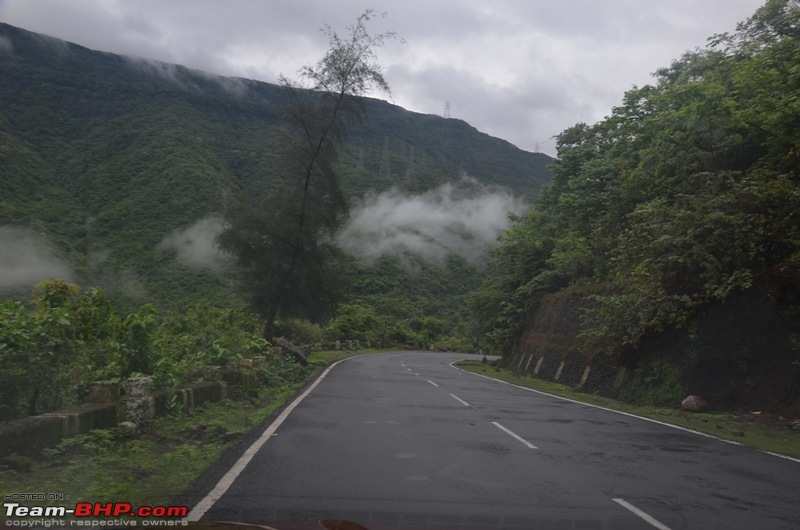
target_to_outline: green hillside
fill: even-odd
[[[563,365],[564,355],[577,352],[583,357],[574,363],[576,385],[585,366],[613,365],[604,382],[609,392],[619,366],[636,373],[620,392],[633,400],[675,404],[688,393],[702,394],[715,406],[768,407],[776,411],[800,400],[800,237],[800,39],[800,6],[794,1],[770,0],[733,34],[714,37],[707,48],[688,53],[656,73],[656,84],[630,90],[608,118],[595,124],[576,124],[557,137],[559,160],[552,166],[554,177],[530,211],[508,233],[473,303],[486,331],[507,354],[507,361],[549,353]]]
[[[160,244],[171,233],[221,211],[237,193],[258,194],[280,178],[281,168],[276,165],[276,130],[285,95],[279,86],[242,79],[218,77],[172,65],[102,53],[0,23],[0,172],[0,227],[26,228],[44,238],[73,273],[73,280],[104,287],[135,302],[154,301],[160,305],[233,302],[230,281],[216,271],[188,266],[176,259],[175,251]],[[415,113],[379,100],[367,100],[367,121],[353,132],[339,163],[345,190],[351,199],[395,186],[418,193],[459,178],[465,172],[483,184],[505,187],[520,195],[531,196],[549,180],[549,156],[521,151],[507,142],[485,135],[462,121]],[[0,284],[0,294],[14,294],[14,285]]]

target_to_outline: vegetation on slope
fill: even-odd
[[[0,35],[11,44],[0,51],[0,226],[26,227],[43,238],[72,272],[72,279],[86,285],[98,285],[131,308],[149,300],[160,307],[186,307],[195,303],[236,304],[241,300],[228,279],[216,269],[189,267],[177,258],[176,251],[161,244],[174,230],[183,230],[209,215],[220,215],[238,193],[257,197],[282,182],[277,127],[289,94],[278,86],[246,80],[215,77],[177,66],[101,53],[1,24]],[[459,178],[464,170],[480,182],[502,185],[521,195],[532,195],[549,179],[547,155],[528,153],[481,133],[461,121],[413,113],[379,100],[365,99],[366,122],[355,130],[337,165],[346,197],[352,201],[371,191],[382,191],[394,186],[410,191],[423,191]],[[30,286],[16,291],[0,282],[0,295],[24,296]]]
[[[681,335],[678,380],[687,364],[697,367],[706,362],[726,365],[729,371],[706,375],[711,378],[734,378],[747,385],[748,370],[781,358],[773,374],[787,374],[794,379],[782,387],[784,400],[800,395],[797,318],[800,310],[800,132],[800,4],[795,0],[770,0],[734,33],[714,37],[707,48],[688,53],[656,73],[656,84],[630,90],[609,117],[593,125],[577,124],[558,135],[558,159],[552,167],[554,177],[527,216],[518,219],[497,250],[486,281],[473,297],[473,308],[498,349],[511,352],[544,294],[583,285],[597,302],[584,314],[584,347],[633,367],[657,349],[653,346],[677,329]],[[701,329],[718,306],[725,306],[724,317],[713,332]],[[655,372],[641,386],[661,385],[664,381]]]
[[[82,292],[77,285],[59,280],[40,282],[29,304],[8,300],[0,302],[0,363],[5,367],[0,376],[0,421],[41,413],[83,402],[93,381],[122,379],[142,375],[151,376],[156,388],[174,392],[177,385],[205,366],[222,366],[231,361],[262,354],[268,343],[260,337],[258,320],[243,310],[194,307],[181,312],[173,311],[159,313],[151,304],[145,304],[136,311],[121,313],[113,309],[111,301],[97,287]]]

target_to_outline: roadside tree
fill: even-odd
[[[393,31],[370,36],[366,26],[378,14],[367,9],[348,30],[349,36],[341,37],[327,25],[322,30],[329,40],[330,49],[316,65],[306,66],[299,71],[300,83],[295,83],[281,76],[281,84],[290,96],[290,104],[286,107],[279,162],[284,173],[283,181],[258,200],[246,199],[226,213],[227,226],[217,239],[220,247],[234,256],[241,270],[240,281],[255,310],[264,317],[263,337],[268,340],[272,338],[275,320],[279,316],[319,317],[334,299],[338,250],[333,243],[333,236],[347,208],[335,169],[338,150],[346,140],[348,129],[363,119],[365,110],[362,97],[376,89],[389,93],[389,86],[383,76],[375,51],[397,35]]]

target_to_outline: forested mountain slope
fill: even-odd
[[[230,301],[230,284],[212,268],[191,267],[176,258],[176,249],[163,243],[176,231],[222,211],[231,197],[238,193],[260,193],[281,175],[276,163],[277,129],[286,95],[278,86],[248,80],[218,77],[176,66],[94,51],[0,23],[0,234],[6,248],[15,247],[5,262],[20,267],[20,254],[39,260],[43,269],[122,293],[133,300],[166,303]],[[464,172],[483,184],[503,186],[520,195],[532,195],[549,180],[549,156],[521,151],[507,142],[482,134],[463,121],[413,113],[380,100],[367,100],[367,121],[353,132],[339,163],[344,187],[351,199],[395,186],[418,193],[459,178]],[[19,283],[7,278],[0,290],[8,295],[28,277],[21,273]],[[51,248],[39,244],[41,237]]]

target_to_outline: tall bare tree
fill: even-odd
[[[368,9],[350,26],[346,37],[341,37],[327,25],[321,29],[329,41],[329,50],[317,64],[303,67],[299,72],[300,81],[295,83],[281,75],[281,84],[290,95],[282,132],[280,165],[285,173],[284,184],[265,195],[259,202],[247,201],[226,213],[227,226],[218,239],[219,246],[234,256],[242,270],[241,283],[250,297],[253,307],[265,318],[263,336],[271,340],[276,316],[296,314],[316,315],[330,294],[331,264],[337,252],[331,238],[347,208],[335,168],[339,148],[346,140],[348,129],[363,120],[365,112],[363,97],[375,89],[389,93],[389,89],[375,51],[397,36],[393,31],[370,36],[366,24],[379,15]]]

